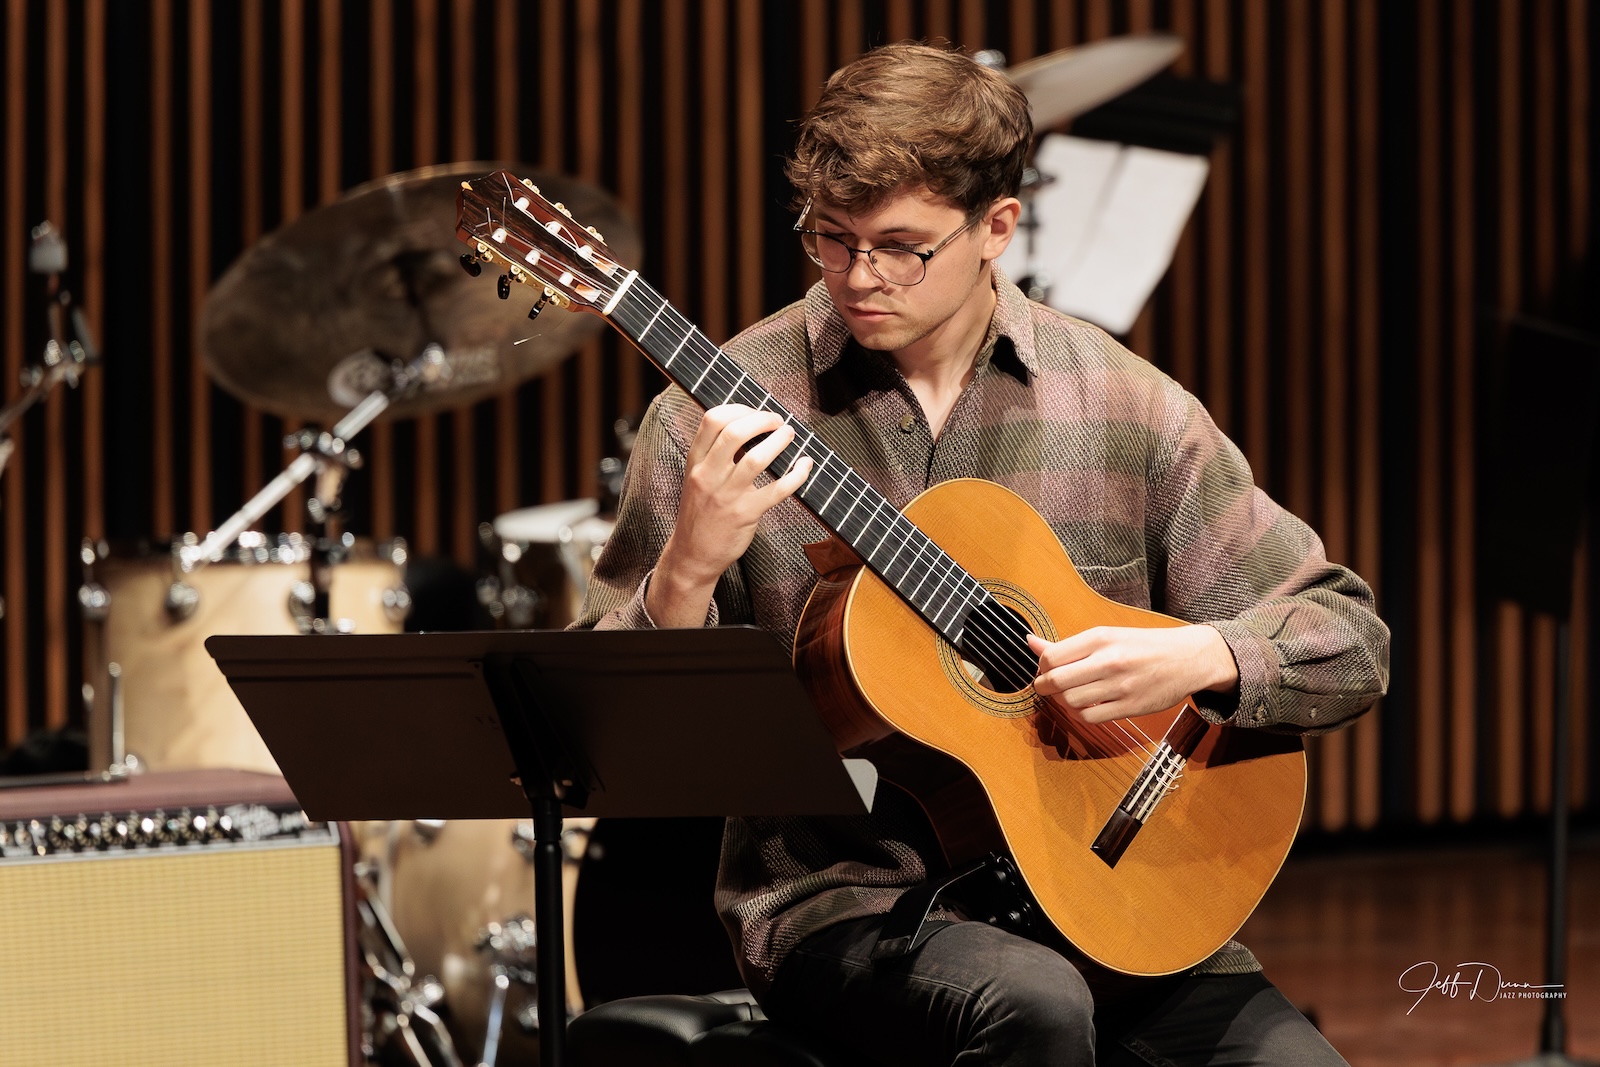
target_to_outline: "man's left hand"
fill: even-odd
[[[1041,658],[1034,689],[1086,723],[1097,723],[1145,715],[1170,708],[1198,690],[1231,691],[1238,683],[1237,666],[1229,648],[1217,629],[1202,624],[1177,627],[1095,627],[1053,643],[1029,634],[1029,648]]]

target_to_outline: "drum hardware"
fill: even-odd
[[[432,379],[394,402],[385,416],[399,419],[438,409],[459,407],[502,392],[556,365],[604,327],[594,317],[553,312],[542,317],[533,336],[522,308],[500,301],[492,286],[475,284],[461,269],[454,219],[460,179],[495,169],[498,164],[473,162],[431,167],[388,176],[352,189],[336,201],[299,216],[246,251],[214,286],[202,314],[201,335],[207,372],[222,387],[240,399],[277,415],[330,423],[352,402],[376,388],[394,353],[411,354],[436,341],[454,369],[452,377]],[[576,179],[546,174],[540,180],[611,235],[614,250],[636,258],[640,248],[637,230],[609,194]]]
[[[493,988],[482,1054],[478,1067],[494,1067],[501,1036],[506,997],[513,982],[532,990],[536,989],[535,956],[537,948],[537,936],[534,921],[527,914],[521,913],[500,923],[489,923],[479,933],[474,943],[475,949],[490,961],[490,972]],[[527,1033],[536,1032],[538,1027],[537,1007],[531,1004],[517,1014],[518,1025]]]
[[[356,908],[359,925],[357,939],[366,981],[362,993],[363,1052],[369,1061],[387,1064],[402,1063],[417,1067],[464,1067],[439,1011],[434,1010],[446,999],[443,986],[432,974],[418,978],[412,961],[386,907],[374,895],[372,864],[358,864],[356,871],[358,890]]]
[[[500,539],[493,524],[485,522],[478,526],[480,543],[494,561],[496,574],[479,578],[476,584],[477,599],[495,621],[511,629],[532,629],[540,620],[547,599],[536,590],[520,583],[514,566],[523,558],[524,548],[520,542]]]
[[[261,549],[263,542],[247,537],[248,529],[286,496],[290,490],[316,473],[318,480],[307,511],[324,533],[310,540],[311,587],[309,599],[302,588],[291,596],[290,611],[305,633],[348,632],[350,627],[330,618],[329,597],[332,570],[341,545],[347,549],[354,541],[348,533],[339,538],[334,534],[343,485],[349,471],[361,467],[361,455],[347,443],[396,400],[409,397],[430,383],[449,380],[452,371],[439,344],[429,344],[409,366],[395,366],[387,389],[374,389],[329,431],[305,430],[286,439],[286,447],[300,448],[300,456],[198,545],[190,535],[173,551],[174,578],[167,597],[167,609],[174,618],[187,618],[198,607],[198,598],[184,577],[222,558],[223,552],[238,540],[245,549]],[[409,595],[396,590],[385,602],[386,611],[409,608]]]

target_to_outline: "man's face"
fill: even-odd
[[[831,298],[853,336],[864,348],[893,353],[924,345],[936,345],[943,336],[960,331],[974,316],[990,314],[988,261],[998,257],[1015,230],[1016,200],[1006,199],[993,206],[973,226],[950,241],[927,262],[924,280],[913,286],[888,283],[872,269],[865,255],[856,255],[847,271],[822,274]],[[926,253],[964,225],[968,218],[961,208],[925,189],[900,193],[876,210],[853,216],[818,197],[804,226],[837,237],[855,249],[898,247]]]

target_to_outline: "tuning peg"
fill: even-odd
[[[459,257],[462,268],[471,276],[476,277],[481,276],[482,270],[482,264],[480,260],[471,253],[464,253]]]
[[[523,185],[536,194],[540,193],[538,187],[529,179],[524,178],[521,181]]]
[[[569,218],[572,217],[570,210],[561,202],[557,202],[554,206],[558,211]]]
[[[497,290],[499,298],[502,300],[508,299],[510,294],[512,281],[510,273],[502,274],[498,279]]]
[[[605,240],[602,234],[593,226],[590,226],[585,228],[596,240],[604,244]]]

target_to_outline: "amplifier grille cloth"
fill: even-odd
[[[0,893],[7,929],[0,961],[0,999],[10,1020],[0,1057],[5,1063],[155,1067],[182,1065],[270,1064],[285,1067],[347,1067],[340,852],[335,842],[247,847],[212,846],[177,853],[128,853],[0,864]]]

